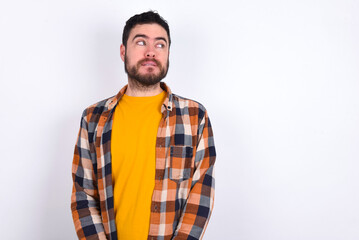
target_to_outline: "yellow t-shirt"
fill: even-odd
[[[114,195],[114,207],[118,238],[122,240],[142,240],[147,239],[148,234],[151,208],[151,200],[155,182],[155,151],[157,131],[161,118],[161,106],[164,101],[167,93],[164,91],[156,96],[146,97],[133,97],[125,95],[121,98],[115,110],[112,129],[111,142],[112,170],[112,175]]]

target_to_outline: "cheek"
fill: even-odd
[[[140,60],[141,60],[141,57],[139,55],[133,54],[129,54],[128,53],[127,58],[128,63],[132,65],[135,64]]]
[[[168,54],[162,54],[161,53],[160,58],[162,62],[167,62],[168,60]]]

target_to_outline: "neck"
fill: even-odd
[[[126,90],[125,94],[129,96],[139,97],[154,96],[159,94],[163,91],[161,87],[160,86],[160,82],[150,86],[145,86],[139,83],[135,80],[129,78],[128,81],[128,86]]]

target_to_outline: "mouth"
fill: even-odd
[[[156,62],[152,61],[145,61],[141,63],[141,66],[157,66]]]

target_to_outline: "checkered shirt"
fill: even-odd
[[[197,102],[172,94],[170,89],[165,83],[161,83],[161,88],[167,92],[167,96],[161,108],[162,118],[159,125],[156,142],[156,162],[155,185],[152,197],[149,232],[148,239],[166,240],[195,239],[202,239],[213,208],[214,194],[214,166],[216,155],[211,124],[205,108]],[[113,198],[113,191],[111,169],[111,132],[115,107],[128,86],[124,86],[116,96],[106,99],[91,106],[84,110],[74,154],[72,169],[73,187],[71,199],[71,207],[74,224],[79,239],[117,239]]]

